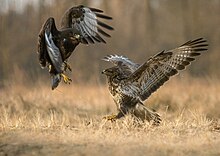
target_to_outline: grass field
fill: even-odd
[[[33,87],[25,87],[21,85],[11,85],[0,90],[0,155],[62,155],[103,155],[107,156],[120,155],[133,155],[131,156],[151,155],[220,155],[220,81],[216,79],[200,79],[180,78],[178,77],[167,83],[162,87],[147,100],[145,105],[158,111],[163,121],[160,126],[154,126],[146,122],[135,121],[130,115],[113,123],[103,120],[102,117],[116,112],[116,107],[107,90],[107,86],[95,84],[87,86],[77,85],[73,83],[69,86],[62,85],[58,87],[58,90],[51,91],[49,86],[41,85],[40,84]]]

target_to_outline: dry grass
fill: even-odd
[[[0,155],[99,155],[163,155],[220,155],[220,125],[219,121],[220,115],[220,98],[219,94],[220,90],[220,85],[218,80],[212,79],[185,79],[177,78],[166,84],[147,101],[146,105],[158,111],[161,115],[163,120],[160,126],[154,126],[146,122],[137,121],[129,116],[114,123],[104,121],[101,117],[115,112],[116,108],[107,90],[107,86],[92,85],[94,86],[77,86],[73,84],[69,86],[60,85],[59,90],[51,91],[49,87],[23,87],[18,85],[0,90]]]

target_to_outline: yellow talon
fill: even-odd
[[[69,71],[72,71],[72,69],[70,65],[66,62],[63,63],[65,64],[64,70],[65,72],[68,68]]]
[[[53,65],[49,65],[48,68],[49,68],[49,72],[51,72],[52,66]]]
[[[103,117],[103,119],[105,119],[109,121],[109,120],[113,122],[114,121],[117,119],[117,115],[113,115],[115,114]]]
[[[70,78],[67,76],[63,74],[60,75],[64,78],[63,79],[64,83],[66,83],[70,84],[72,82],[71,78]]]

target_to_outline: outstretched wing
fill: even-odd
[[[90,43],[101,42],[106,43],[104,39],[99,35],[101,34],[107,37],[111,37],[110,35],[100,28],[102,27],[109,30],[113,30],[114,29],[110,26],[102,22],[97,18],[100,18],[110,20],[113,18],[103,14],[102,15],[103,11],[98,9],[85,7],[81,5],[79,6],[70,8],[70,9],[65,12],[62,18],[61,22],[61,26],[63,29],[68,28],[74,28],[78,30],[80,32],[82,41],[81,42],[86,44]]]
[[[195,40],[186,42],[186,43],[179,47],[175,49],[167,51],[163,51],[150,58],[148,61],[143,64],[134,72],[130,76],[124,84],[120,85],[120,91],[128,96],[137,97],[137,91],[141,100],[145,100],[146,99],[161,86],[172,76],[178,73],[178,70],[182,70],[193,61],[194,61],[196,56],[200,55],[200,53],[207,50],[207,45],[208,47],[207,41],[202,38],[200,38]],[[139,86],[137,87],[133,87],[131,86]],[[133,89],[127,89],[130,87]]]
[[[40,32],[38,36],[38,51],[37,51],[39,59],[39,62],[42,68],[46,67],[47,61],[46,57],[47,53],[47,50],[45,40],[45,28],[46,30],[48,23],[49,25],[49,21],[46,21],[42,28],[41,28]]]
[[[168,80],[172,76],[178,73],[178,70],[182,70],[193,61],[196,59],[194,58],[202,53],[200,52],[206,51],[208,46],[207,41],[202,38],[200,38],[195,40],[186,42],[186,43],[179,47],[175,49],[167,51],[163,51],[159,53],[151,58],[145,63],[138,68],[130,77],[128,82],[130,83],[133,82],[137,82],[139,87],[140,87],[140,93],[139,97],[143,100],[147,99],[147,98]]]
[[[124,56],[112,55],[109,55],[105,56],[102,60],[110,62],[117,66],[122,68],[122,70],[127,70],[131,72],[132,74],[139,66],[139,64],[135,63],[128,58]]]
[[[59,49],[55,44],[52,39],[54,34],[56,31],[55,23],[53,18],[48,18],[44,25],[43,26],[39,34],[38,43],[38,48],[39,60],[42,67],[45,67],[48,61],[49,61],[50,58],[51,62],[57,71],[57,72],[61,72],[62,63],[63,63],[61,54]]]
[[[54,43],[52,39],[52,35],[50,31],[49,34],[46,32],[45,33],[45,38],[47,50],[51,61],[57,72],[60,73],[62,72],[62,66],[63,62],[61,54],[59,49]]]

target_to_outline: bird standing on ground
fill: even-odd
[[[193,61],[196,59],[194,58],[202,53],[200,52],[206,51],[208,46],[207,42],[202,38],[200,38],[195,40],[186,42],[186,43],[175,49],[170,50],[166,51],[165,50],[148,59],[146,62],[140,65],[131,61],[127,57],[115,55],[110,55],[106,56],[103,60],[111,62],[116,65],[101,72],[107,76],[108,86],[110,92],[116,105],[118,110],[118,114],[105,117],[105,119],[112,120],[118,119],[129,113],[135,116],[140,119],[145,120],[151,121],[152,120],[155,124],[159,124],[161,121],[159,114],[155,112],[144,106],[143,101],[145,100],[154,92],[167,81],[168,81],[170,77],[178,73],[179,70],[182,70]]]
[[[87,44],[91,43],[92,44],[99,42],[106,43],[104,39],[100,35],[100,34],[106,37],[111,37],[110,35],[100,28],[104,28],[109,30],[113,30],[112,27],[100,21],[98,18],[106,19],[107,20],[111,20],[112,18],[103,14],[102,15],[103,11],[95,8],[91,8],[80,5],[81,6],[73,7],[66,11],[63,16],[61,22],[61,28],[59,31],[56,27],[54,18],[51,17],[47,19],[39,33],[38,44],[38,52],[39,60],[40,64],[43,68],[47,66],[51,75],[52,79],[52,89],[55,89],[58,85],[62,77],[65,83],[70,83],[71,79],[64,74],[68,68],[71,72],[71,68],[67,62],[67,60],[70,56],[74,50],[76,46],[80,43]]]

